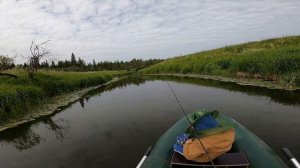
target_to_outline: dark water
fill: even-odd
[[[173,124],[183,116],[164,79],[148,77],[146,78],[129,78],[98,89],[91,92],[77,102],[65,108],[60,112],[48,117],[43,118],[33,123],[28,124],[0,133],[0,168],[30,168],[41,167],[45,168],[114,167],[135,167],[149,145],[154,145],[157,139]],[[278,153],[281,147],[289,147],[300,160],[300,92],[270,90],[256,87],[240,86],[236,84],[189,78],[173,78],[167,77],[186,111],[191,112],[203,108],[211,110],[217,110],[232,117],[254,132]]]

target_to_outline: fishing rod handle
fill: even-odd
[[[149,156],[152,150],[152,146],[149,146],[144,156]]]
[[[283,148],[281,149],[282,151],[288,159],[292,162],[295,167],[296,168],[300,168],[300,164],[299,163],[295,157],[290,151],[288,148]]]
[[[152,146],[149,146],[146,152],[143,157],[140,161],[136,168],[141,168],[143,164],[147,158],[150,154],[152,150]]]

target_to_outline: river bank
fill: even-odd
[[[245,78],[234,78],[219,76],[207,75],[189,74],[168,73],[167,73],[163,74],[144,74],[142,75],[149,76],[168,76],[187,77],[196,78],[212,80],[235,83],[240,85],[244,85],[261,87],[270,89],[274,89],[289,90],[289,91],[294,90],[299,90],[300,88],[298,87],[296,87],[290,88],[279,85],[274,81],[265,81],[261,79]]]
[[[171,58],[164,61],[141,70],[139,71],[144,74],[181,74],[191,76],[188,74],[197,74],[197,76],[206,79],[212,79],[236,82],[242,84],[260,86],[271,88],[275,88],[291,90],[296,89],[300,87],[300,36],[291,36],[289,37],[285,37],[252,42],[229,46],[224,47],[182,56]]]
[[[67,93],[62,95],[56,96],[52,98],[45,104],[43,104],[39,106],[34,110],[23,117],[22,118],[6,120],[8,121],[0,126],[0,132],[10,128],[16,127],[22,124],[34,121],[44,116],[59,112],[62,108],[71,104],[75,102],[90,91],[117,81],[121,78],[116,77],[111,80],[103,84],[98,85],[78,90],[71,93]]]

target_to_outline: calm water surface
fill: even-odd
[[[264,140],[269,146],[278,153],[281,147],[289,147],[300,160],[300,92],[270,90],[256,87],[240,86],[236,84],[189,78],[180,78],[170,77],[166,79],[150,77],[144,78],[135,77],[123,80],[100,88],[89,93],[85,97],[65,108],[60,112],[51,116],[45,117],[33,123],[28,124],[0,133],[0,168],[33,168],[37,167],[50,168],[74,168],[81,167],[102,168],[135,167],[149,145],[154,145],[157,139],[173,124],[183,116],[165,80],[169,80],[186,111],[190,113],[198,109],[217,110],[235,119],[251,130]]]

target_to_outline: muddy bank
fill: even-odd
[[[17,119],[11,119],[4,124],[0,126],[0,131],[2,131],[11,128],[16,127],[22,124],[34,121],[41,117],[45,116],[61,111],[61,108],[70,104],[76,101],[84,95],[90,91],[119,80],[119,78],[114,78],[108,82],[103,84],[85,88],[71,93],[67,93],[62,95],[57,96],[51,99],[46,103],[36,108],[36,109],[25,116],[21,118]]]
[[[245,78],[233,78],[218,76],[205,75],[191,74],[142,74],[146,76],[148,75],[151,76],[169,76],[188,77],[205,79],[221,81],[226,82],[231,82],[236,83],[240,85],[245,85],[262,87],[270,89],[274,89],[291,90],[299,90],[300,88],[298,87],[291,88],[287,88],[283,86],[278,85],[275,81],[266,81],[261,79]]]

